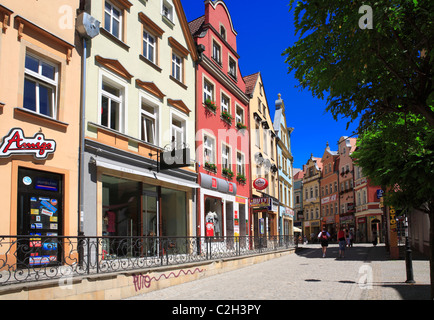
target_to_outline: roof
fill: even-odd
[[[301,170],[294,175],[294,180],[298,180],[303,178],[304,176],[304,172],[305,171]]]
[[[200,32],[201,27],[204,23],[205,19],[205,15],[203,15],[188,23],[190,31],[193,37],[197,36]]]
[[[243,77],[243,79],[246,85],[246,92],[244,92],[248,95],[251,95],[253,92],[255,88],[256,83],[258,79],[260,72],[259,72]]]

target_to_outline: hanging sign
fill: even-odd
[[[258,190],[263,190],[267,188],[268,187],[268,183],[267,179],[263,178],[256,178],[253,183],[253,187]]]
[[[24,131],[20,128],[14,128],[10,130],[8,135],[4,137],[2,142],[0,146],[0,157],[9,157],[13,155],[32,155],[38,160],[42,159],[46,159],[48,155],[54,153],[56,148],[56,142],[52,140],[45,139],[44,133],[38,133],[33,136],[35,137],[29,138],[24,136]]]

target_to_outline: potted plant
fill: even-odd
[[[234,175],[232,171],[228,168],[223,168],[222,170],[222,174],[226,176],[231,179],[232,179],[233,175]]]
[[[223,119],[224,120],[228,122],[229,123],[231,123],[233,119],[233,117],[230,113],[226,111],[222,111],[221,116]]]
[[[217,107],[214,102],[209,99],[206,99],[205,104],[205,106],[209,109],[214,112],[216,111]]]
[[[216,165],[211,163],[205,162],[205,166],[204,166],[206,170],[216,172],[217,169]]]
[[[237,122],[236,127],[240,130],[248,128],[247,127],[247,126],[241,123],[242,122]]]
[[[243,174],[239,173],[238,172],[236,179],[239,183],[246,183],[246,178]]]

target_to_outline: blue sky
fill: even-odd
[[[266,1],[256,0],[245,1],[235,0],[225,0],[237,34],[237,51],[240,56],[239,65],[243,76],[261,71],[271,116],[274,117],[274,104],[280,92],[284,101],[288,127],[294,127],[291,141],[294,160],[294,168],[300,168],[307,162],[312,152],[315,157],[322,157],[328,141],[332,150],[337,150],[337,142],[341,136],[351,136],[357,124],[352,124],[347,132],[346,128],[347,120],[335,121],[330,113],[325,113],[326,101],[313,98],[310,92],[295,87],[298,83],[292,74],[288,74],[287,66],[284,62],[285,58],[280,54],[298,39],[294,32],[293,13],[289,11],[289,0],[270,0]],[[204,0],[181,0],[186,15],[189,22],[204,14]]]

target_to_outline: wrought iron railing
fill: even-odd
[[[19,283],[58,279],[69,279],[79,276],[137,270],[160,266],[177,265],[219,259],[264,253],[294,247],[293,236],[255,237],[124,237],[69,237],[32,235],[34,236],[0,236],[0,286]]]

